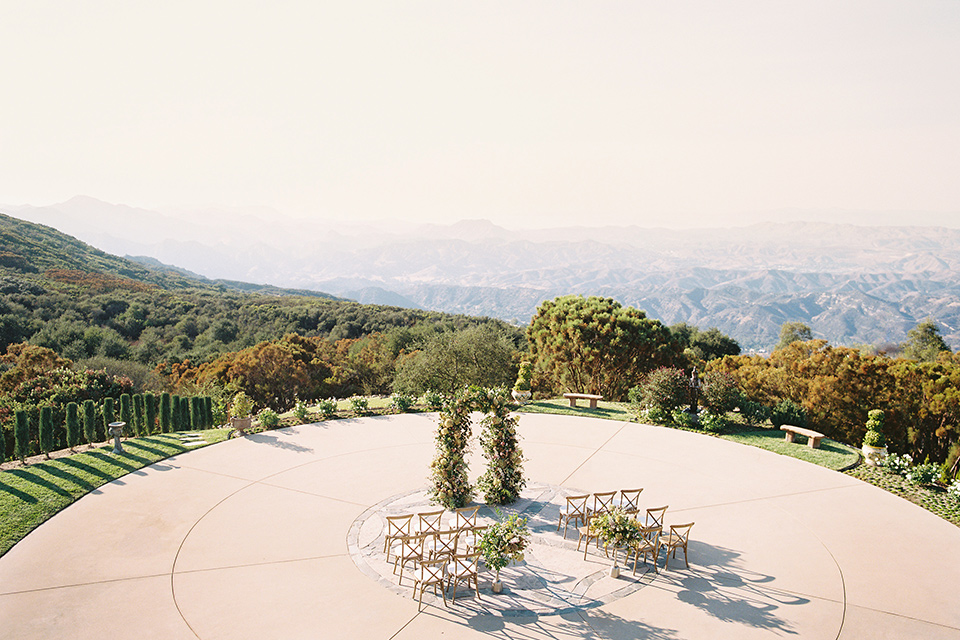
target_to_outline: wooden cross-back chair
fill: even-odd
[[[647,527],[640,527],[641,538],[633,545],[631,550],[633,557],[633,575],[636,575],[637,565],[641,555],[645,565],[647,555],[652,555],[655,572],[658,572],[657,563],[660,545],[660,536],[662,529],[659,525],[655,525]]]
[[[620,489],[620,506],[623,511],[628,514],[637,514],[639,511],[639,497],[643,489]]]
[[[590,514],[585,518],[585,523],[578,528],[578,538],[577,549],[579,552],[581,543],[584,543],[584,560],[586,560],[588,548],[591,541],[593,541],[598,549],[600,548],[599,543],[599,537],[590,530],[590,522],[599,514]]]
[[[384,550],[387,562],[389,562],[391,549],[395,541],[402,537],[413,535],[412,525],[414,514],[385,516],[387,529],[384,538]]]
[[[458,539],[460,532],[454,529],[450,529],[437,532],[433,532],[425,534],[424,552],[429,560],[444,558],[449,559],[456,555]]]
[[[444,511],[443,509],[434,511],[419,513],[417,515],[418,524],[417,529],[417,533],[424,534],[438,532],[442,530],[441,521]]]
[[[611,511],[615,505],[614,502],[618,491],[611,491],[607,492],[593,493],[593,507],[591,511],[592,514],[601,514]]]
[[[419,596],[418,611],[422,610],[423,602],[423,592],[428,587],[432,587],[435,596],[437,593],[437,587],[440,587],[440,593],[443,599],[444,606],[448,606],[445,595],[446,569],[448,558],[439,558],[441,559],[425,560],[420,562],[415,572],[414,583],[414,593],[415,597],[419,587]]]
[[[470,528],[461,529],[457,535],[457,552],[460,554],[469,554],[478,550],[481,538],[488,527],[487,525],[483,525]]]
[[[685,563],[688,569],[689,565],[687,558],[687,549],[690,531],[694,523],[692,522],[687,524],[677,525],[671,525],[669,534],[666,537],[660,536],[659,547],[665,549],[667,554],[665,560],[665,569],[668,568],[671,551],[675,559],[677,549],[683,549]]]
[[[394,567],[393,571],[396,576],[399,565],[399,574],[398,583],[402,583],[403,573],[406,564],[413,563],[414,569],[424,560],[423,553],[424,536],[419,534],[410,536],[403,536],[398,539],[400,544],[394,560]]]
[[[480,507],[478,506],[472,506],[459,508],[454,511],[453,523],[451,528],[459,530],[462,529],[473,528],[477,526],[477,522],[478,512]]]
[[[479,565],[480,552],[455,555],[453,561],[449,566],[449,581],[453,586],[452,600],[455,604],[457,585],[462,582],[467,582],[468,589],[471,583],[475,588],[478,600],[480,596],[478,581]]]
[[[588,507],[587,502],[590,496],[589,494],[570,496],[566,497],[566,508],[560,511],[557,531],[559,532],[561,523],[565,526],[563,536],[566,537],[567,527],[571,521],[582,525],[586,523],[586,517],[588,514]]]
[[[669,506],[661,506],[663,507],[647,508],[644,525],[649,526],[658,525],[663,527],[665,513]]]

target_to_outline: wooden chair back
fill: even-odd
[[[592,513],[605,513],[610,511],[615,506],[614,504],[617,491],[611,491],[607,492],[593,493],[593,506]]]
[[[669,506],[664,506],[662,507],[652,508],[646,509],[645,526],[659,525],[659,526],[663,527],[665,513]]]
[[[453,528],[458,530],[468,528],[472,528],[477,526],[477,521],[479,506],[472,506],[456,509],[454,512],[454,517]]]
[[[620,489],[620,506],[623,511],[628,514],[635,514],[639,512],[639,497],[643,489]]]
[[[417,532],[421,534],[433,533],[441,531],[441,521],[444,511],[443,509],[435,511],[421,513],[417,514],[418,518],[418,525]]]

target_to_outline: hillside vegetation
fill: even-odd
[[[360,304],[320,293],[225,281],[210,281],[168,268],[148,266],[105,253],[53,229],[0,215],[0,354],[10,345],[25,341],[49,348],[74,362],[96,357],[149,365],[188,361],[197,364],[289,334],[336,339],[353,339],[399,327],[409,328],[419,324],[454,329],[489,323],[521,340],[521,332],[500,321],[393,307]]]

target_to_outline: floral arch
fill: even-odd
[[[523,473],[523,455],[519,447],[516,429],[518,418],[511,415],[511,399],[506,388],[484,388],[472,386],[460,391],[447,401],[440,413],[436,438],[436,455],[431,465],[431,499],[447,508],[458,508],[470,503],[474,488],[469,484],[468,467],[465,457],[469,450],[472,427],[471,412],[478,411],[486,414],[481,423],[480,441],[487,463],[486,471],[480,478],[477,485],[488,504],[505,504],[515,501],[526,483]]]

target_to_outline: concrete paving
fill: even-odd
[[[566,416],[522,415],[519,426],[529,479],[547,495],[643,487],[642,508],[668,504],[667,523],[693,522],[688,569],[679,560],[629,590],[610,582],[589,585],[595,594],[626,593],[558,610],[505,610],[489,589],[489,575],[481,579],[481,600],[469,597],[450,607],[428,597],[421,613],[409,589],[387,588],[351,555],[350,536],[394,496],[412,495],[426,487],[436,414],[411,414],[306,425],[249,436],[168,459],[96,490],[48,521],[0,558],[0,638],[285,638],[598,638],[752,638],[786,636],[809,638],[960,638],[960,529],[916,506],[855,479],[790,458],[702,435],[657,427]],[[544,526],[537,536],[550,548],[536,554],[542,569],[561,560],[566,552]],[[473,478],[484,470],[477,445],[470,459]]]

